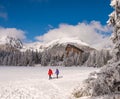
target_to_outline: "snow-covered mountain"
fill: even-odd
[[[0,40],[0,49],[3,50],[17,50],[22,49],[23,45],[20,39],[15,38],[7,36],[8,37],[1,37]]]
[[[55,45],[62,45],[60,44],[64,45],[71,44],[76,45],[89,46],[88,44],[82,41],[77,39],[65,38],[60,38],[62,39],[58,39],[51,41],[51,42],[46,44],[46,47],[50,47],[49,48],[54,46]]]
[[[24,43],[23,48],[20,50],[23,52],[27,50],[38,51],[43,52],[45,48],[45,45],[43,43],[39,42],[34,42],[30,43]]]
[[[41,42],[37,42],[27,43],[22,43],[20,39],[19,41],[19,39],[7,36],[5,37],[1,37],[0,40],[0,50],[5,50],[7,51],[12,50],[10,51],[15,50],[19,50],[23,52],[25,52],[27,50],[35,51],[36,53],[36,51],[43,52],[47,50],[49,50],[49,51],[51,54],[56,53],[64,53],[65,49],[68,43],[69,44],[73,45],[83,50],[88,51],[93,50],[93,48],[89,47],[91,46],[86,43],[82,41],[77,39],[67,38],[63,38],[54,40],[50,42],[43,42],[45,43]]]
[[[60,38],[62,39],[57,39],[50,42],[42,43],[43,42],[38,42],[28,43],[24,44],[23,49],[20,50],[23,51],[30,50],[37,51],[35,50],[42,52],[47,49],[47,50],[52,49],[56,46],[62,46],[66,47],[67,44],[75,45],[76,46],[83,49],[84,51],[84,49],[88,50],[92,50],[94,48],[89,47],[91,46],[86,43],[80,40],[67,38]]]
[[[71,66],[77,64],[75,65],[79,65],[83,64],[83,61],[86,61],[86,57],[88,57],[88,55],[90,52],[91,51],[95,50],[95,49],[91,47],[87,44],[84,42],[80,40],[66,38],[62,38],[62,39],[53,40],[53,41],[46,44],[45,46],[45,50],[43,52],[41,60],[41,65],[56,65],[54,66],[60,65]],[[82,54],[83,58],[80,58],[80,54],[76,53],[76,52],[72,47],[72,51],[71,49],[70,52],[68,56],[66,56],[67,51],[66,49],[68,45],[74,46],[75,47],[83,51],[84,53],[84,57]],[[71,56],[70,54],[71,52]],[[78,62],[75,62],[76,61]]]
[[[93,66],[96,64],[98,65],[95,65],[101,67],[101,63],[106,64],[109,59],[109,51],[98,51],[89,45],[84,42],[80,40],[75,39],[63,38],[55,40],[52,41],[47,43],[39,42],[28,43],[24,43],[24,46],[22,43],[19,39],[11,37],[0,38],[0,54],[2,54],[1,58],[0,59],[0,63],[7,65],[25,65],[23,66],[35,64],[40,64],[44,66],[50,65],[57,66],[61,65],[64,66],[74,66],[72,65],[78,66],[78,65],[80,66],[85,64],[89,66]],[[66,50],[66,47],[67,49],[69,44],[71,46],[70,49],[71,50]],[[3,56],[3,51],[5,52]],[[7,62],[9,59],[9,63]],[[22,58],[24,57],[25,59]],[[13,59],[15,60],[10,60]],[[16,53],[13,53],[14,52]],[[104,57],[105,56],[107,57]]]
[[[63,38],[61,39],[54,40],[46,44],[44,48],[46,49],[47,53],[49,52],[52,56],[52,54],[54,55],[58,55],[62,56],[59,54],[64,54],[65,53],[65,49],[68,44],[73,45],[78,48],[86,52],[91,52],[89,51],[96,50],[94,48],[90,47],[91,46],[86,43],[80,40],[65,38]]]
[[[68,43],[69,44],[73,45],[83,50],[88,51],[95,49],[96,48],[93,48],[88,44],[80,40],[76,39],[68,38],[64,38],[58,39],[48,42],[38,42],[26,43],[22,43],[22,41],[20,39],[7,36],[8,37],[1,37],[0,40],[0,49],[6,49],[6,45],[8,50],[9,49],[8,46],[14,48],[23,52],[24,51],[29,50],[42,52],[47,49],[47,50],[52,49],[56,46],[57,47],[61,46],[66,47]]]

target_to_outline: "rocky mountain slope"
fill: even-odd
[[[16,51],[22,49],[23,45],[21,41],[20,39],[19,41],[19,39],[7,36],[8,37],[0,38],[0,50],[9,51]]]
[[[62,39],[57,39],[50,42],[42,43],[43,42],[38,42],[28,43],[24,44],[23,49],[22,47],[21,51],[25,51],[31,49],[29,50],[37,51],[35,50],[42,52],[47,49],[47,50],[52,49],[52,50],[57,47],[61,46],[66,47],[67,44],[71,44],[76,46],[81,49],[85,50],[89,50],[87,51],[92,50],[94,49],[90,47],[91,46],[86,43],[80,40],[73,39],[67,38],[60,38]]]

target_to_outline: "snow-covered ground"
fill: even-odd
[[[87,78],[89,73],[94,71],[98,71],[100,69],[95,68],[85,67],[57,67],[59,69],[60,71],[59,79],[56,79],[55,76],[56,76],[54,73],[52,81],[51,79],[50,81],[48,78],[47,72],[49,68],[52,68],[54,72],[56,68],[56,67],[12,67],[11,66],[9,67],[2,66],[1,68],[0,66],[0,99],[69,99],[71,90],[79,83],[83,81],[83,80]]]

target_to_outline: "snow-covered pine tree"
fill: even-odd
[[[108,21],[108,24],[112,26],[113,26],[113,32],[111,38],[114,44],[113,54],[114,52],[113,56],[114,54],[114,56],[112,60],[114,61],[112,62],[116,62],[120,60],[120,0],[112,0],[110,5],[115,9],[109,16],[110,17]]]
[[[101,67],[105,65],[106,63],[107,65],[107,61],[111,59],[110,51],[106,50],[95,50],[91,52],[89,56],[87,61],[86,61],[84,65],[92,67],[94,66],[95,67]]]
[[[44,66],[48,66],[51,58],[50,55],[47,50],[42,53],[41,61],[41,65]]]
[[[114,9],[114,11],[108,16],[110,17],[108,21],[108,24],[112,26],[113,26],[113,30],[112,37],[111,37],[114,44],[113,53],[114,56],[113,57],[110,62],[101,69],[100,72],[96,73],[96,72],[89,76],[89,78],[84,81],[83,82],[83,83],[79,85],[74,89],[72,94],[74,98],[75,97],[79,98],[77,97],[88,96],[101,96],[106,95],[109,97],[106,99],[119,99],[120,96],[120,0],[111,0],[111,4],[110,4]],[[107,98],[103,98],[101,99],[105,99]],[[119,94],[115,94],[117,93],[119,93]],[[115,96],[116,95],[117,95],[117,97]],[[119,98],[118,96],[119,95]]]

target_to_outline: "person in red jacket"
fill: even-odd
[[[49,80],[53,78],[51,76],[53,73],[52,69],[50,69],[48,70]]]

